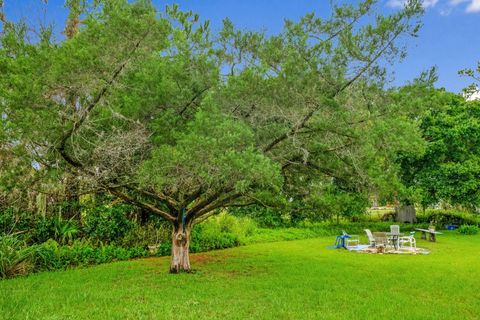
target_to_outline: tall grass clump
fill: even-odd
[[[473,225],[463,225],[459,227],[458,232],[465,235],[474,235],[478,233],[479,232],[479,228],[477,226]]]

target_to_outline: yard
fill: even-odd
[[[340,249],[326,249],[335,241],[333,237],[294,241],[266,243],[192,255],[193,274],[172,275],[168,273],[169,257],[153,258],[107,264],[88,268],[57,272],[46,272],[0,282],[0,318],[5,319],[220,319],[369,319],[477,319],[480,312],[480,236],[464,236],[450,231],[438,238],[438,242],[433,243],[418,239],[418,247],[431,249],[429,255],[383,255],[355,253]]]

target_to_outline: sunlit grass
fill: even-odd
[[[370,219],[376,220],[380,220],[383,216],[384,214],[391,213],[394,211],[394,208],[384,208],[382,209],[369,209],[367,210],[367,214],[368,214]]]
[[[333,237],[306,240],[252,245],[238,248],[193,255],[192,262],[196,271],[192,274],[171,275],[167,273],[169,257],[113,263],[84,269],[36,274],[23,278],[0,281],[0,318],[7,319],[238,319],[478,319],[480,312],[480,236],[465,236],[449,233],[439,237],[437,244],[419,240],[418,246],[431,249],[430,255],[384,255],[362,254],[326,248],[334,242]]]

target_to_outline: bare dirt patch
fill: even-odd
[[[219,260],[218,257],[215,257],[210,254],[204,253],[200,253],[198,254],[190,255],[190,260],[191,264],[203,264],[211,262],[216,262]]]

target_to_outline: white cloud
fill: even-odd
[[[405,5],[407,1],[408,0],[388,0],[387,5],[394,8],[403,8]],[[434,7],[438,2],[438,0],[423,0],[423,7],[426,8]],[[477,0],[472,0],[475,1]]]
[[[466,12],[471,13],[480,12],[480,0],[471,0],[470,4],[467,7]]]
[[[456,7],[463,4],[467,4],[465,11],[467,13],[476,13],[480,12],[480,0],[444,0],[439,6],[444,8],[440,8],[439,11],[440,14],[445,16],[450,14],[452,10],[451,8]],[[388,6],[394,8],[403,8],[408,0],[388,0],[387,3]],[[423,8],[432,8],[436,6],[439,2],[439,0],[423,0]]]
[[[468,3],[467,7],[465,11],[468,13],[473,13],[480,12],[480,0],[450,0],[449,3],[452,6],[457,6],[464,3]]]

